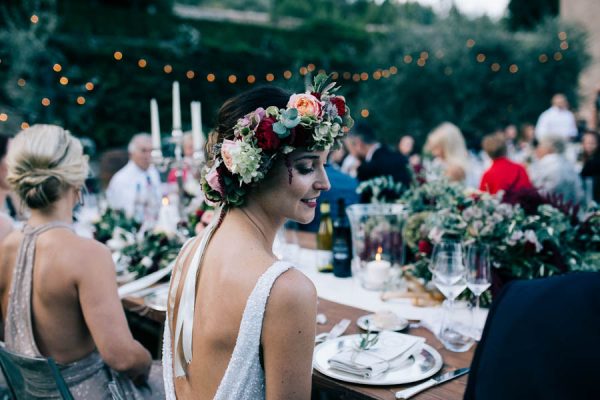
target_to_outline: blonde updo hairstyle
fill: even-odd
[[[82,187],[88,174],[88,157],[84,155],[81,143],[66,130],[58,126],[38,124],[22,131],[13,139],[7,156],[8,172],[7,181],[29,208],[43,210],[48,208],[64,194],[67,189]]]

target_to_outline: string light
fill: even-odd
[[[229,74],[228,81],[229,83],[234,84],[237,80],[237,79],[236,75],[232,75],[234,74],[230,75]]]
[[[248,75],[247,77],[247,81],[250,85],[251,84],[255,83],[256,79],[257,78],[253,75]]]
[[[375,71],[373,74],[373,78],[374,80],[378,80],[381,79],[382,75],[380,71]]]
[[[29,128],[31,126],[26,122],[22,122],[20,126],[22,130]]]
[[[343,73],[343,77],[345,80],[349,80],[351,77],[351,73],[349,72],[345,72]]]
[[[210,73],[209,73],[206,78],[208,82],[214,82],[216,78],[214,74]]]
[[[513,64],[509,66],[509,72],[514,74],[517,73],[519,69],[517,65],[515,64]]]
[[[389,70],[385,69],[382,72],[383,79],[384,78],[388,78],[390,77],[390,73]]]
[[[413,57],[410,55],[405,55],[403,59],[403,60],[405,64],[409,64],[413,61]]]
[[[569,46],[567,42],[565,41],[563,41],[562,43],[561,41],[560,48],[563,50],[567,50]]]
[[[362,109],[360,113],[363,118],[367,118],[369,115],[369,110],[367,109]]]
[[[309,72],[313,72],[314,71],[316,67],[315,68],[315,64],[309,63],[311,64],[308,64],[307,68]]]
[[[146,60],[142,58],[143,59],[139,59],[137,65],[141,68],[145,68],[147,66],[147,62]]]
[[[369,76],[369,74],[365,72],[364,72],[360,74],[360,78],[363,82],[364,81],[368,80]]]
[[[268,82],[272,82],[275,78],[275,77],[273,73],[268,73],[265,78]]]
[[[548,60],[548,56],[545,54],[541,54],[538,58],[539,62],[542,63],[546,63]]]
[[[41,104],[46,107],[50,105],[51,103],[50,99],[45,97],[41,100]]]
[[[482,53],[479,53],[476,57],[477,62],[482,63],[486,60],[486,56]]]
[[[308,72],[307,68],[305,67],[301,67],[299,70],[300,74],[303,76],[307,74]]]
[[[87,82],[85,85],[86,90],[91,91],[94,89],[94,84],[91,82]]]
[[[78,96],[76,102],[80,105],[84,105],[86,101],[86,99],[82,96]]]
[[[64,86],[68,84],[69,82],[68,78],[64,76],[63,76],[59,79],[59,83]]]
[[[398,70],[399,69],[395,66],[391,66],[389,69],[390,73],[393,75],[397,74]]]
[[[23,87],[27,84],[26,83],[25,79],[21,78],[17,80],[17,82],[18,86]]]
[[[8,115],[5,113],[0,113],[0,122],[6,122],[8,119]]]
[[[473,46],[476,44],[475,40],[471,39],[469,39],[466,42],[466,46],[469,48],[475,47]]]
[[[192,70],[188,70],[186,73],[186,77],[191,80],[192,78],[193,80],[195,76],[195,72]]]
[[[421,58],[420,57],[417,61],[417,65],[420,67],[424,67],[426,63],[425,59]]]
[[[437,50],[436,52],[436,56],[439,60],[440,59],[444,58],[445,55],[443,51],[441,50]]]
[[[562,60],[563,56],[561,52],[555,52],[553,56],[554,60],[558,61]]]
[[[424,51],[420,53],[420,58],[423,58],[421,59],[427,60],[429,57],[429,55],[427,51]]]
[[[326,74],[326,71],[324,69],[320,69],[318,72],[318,74]]]
[[[114,59],[118,61],[122,60],[123,56],[122,52],[118,51],[115,51],[113,54]]]
[[[30,18],[31,23],[36,24],[39,22],[39,17],[37,15],[33,14]]]
[[[558,38],[562,41],[568,40],[567,39],[567,33],[563,31],[562,31],[558,33]]]
[[[53,66],[53,71],[57,73],[62,71],[62,66],[60,64],[56,63]]]
[[[333,80],[337,80],[339,77],[339,73],[334,71],[332,74],[332,78]]]
[[[355,82],[359,82],[360,80],[360,75],[357,73],[356,73],[352,75],[352,80]]]
[[[501,68],[500,64],[498,63],[493,63],[490,67],[493,72],[498,72]]]
[[[163,68],[164,73],[168,74],[172,73],[173,69],[171,65],[167,64],[166,64]]]
[[[292,72],[289,70],[285,70],[287,71],[284,71],[283,75],[285,79],[290,79],[292,76]]]

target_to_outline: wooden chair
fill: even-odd
[[[17,400],[26,399],[36,400],[37,399],[54,399],[73,400],[73,397],[56,364],[52,358],[38,358],[25,356],[13,353],[0,345],[0,365],[13,398]]]

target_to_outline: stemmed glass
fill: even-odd
[[[476,297],[475,315],[479,315],[480,311],[480,307],[479,302],[481,294],[491,286],[491,278],[490,255],[489,245],[476,243],[469,246],[468,245],[466,257],[467,269],[466,279],[468,288]]]

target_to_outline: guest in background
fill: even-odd
[[[8,171],[5,157],[7,152],[9,139],[7,136],[0,136],[0,243],[13,229],[13,221],[6,209],[6,202],[10,191],[10,187],[6,179]]]
[[[406,157],[409,161],[410,165],[414,167],[420,163],[420,156],[416,153],[414,148],[415,142],[414,138],[409,135],[405,135],[401,137],[401,138],[398,144],[398,149],[400,153]]]
[[[74,208],[81,200],[83,186],[88,173],[88,162],[79,141],[62,128],[51,125],[35,125],[18,134],[12,142],[7,158],[8,168],[8,182],[32,212],[22,231],[13,231],[0,246],[0,296],[6,349],[28,357],[52,357],[59,365],[60,371],[75,399],[100,400],[111,398],[112,384],[118,393],[112,393],[116,398],[139,399],[164,399],[160,365],[153,368],[150,353],[132,337],[117,291],[115,269],[109,250],[98,242],[77,236],[72,225]],[[40,383],[49,378],[42,371],[36,378]],[[43,386],[38,385],[40,399],[46,395]]]
[[[340,167],[341,172],[354,178],[358,177],[357,176],[357,170],[361,163],[358,157],[358,155],[354,147],[353,148],[348,137],[344,138],[344,146],[347,150],[347,154],[343,160]]]
[[[578,131],[575,116],[569,109],[569,104],[565,95],[559,93],[552,97],[552,106],[541,114],[537,122],[535,129],[535,135],[538,140],[542,139],[546,136],[557,136],[567,141],[577,137]]]
[[[512,159],[517,151],[516,147],[516,143],[518,134],[517,128],[515,124],[509,124],[504,128],[503,132],[506,143],[506,156]]]
[[[507,192],[522,189],[533,188],[526,171],[523,166],[513,162],[507,158],[507,149],[505,137],[499,134],[493,134],[485,137],[482,142],[482,146],[484,150],[492,160],[492,165],[483,175],[480,186],[480,190],[494,194],[499,191],[503,191]]]
[[[535,187],[543,193],[557,195],[561,196],[565,202],[579,203],[583,197],[582,182],[573,165],[565,158],[563,154],[565,147],[565,141],[561,136],[546,135],[540,140],[536,149],[536,156],[538,160],[529,169],[531,180]]]
[[[129,161],[124,167],[113,176],[107,189],[107,199],[111,208],[124,210],[128,215],[142,221],[148,218],[156,217],[161,200],[160,176],[157,170],[152,164],[151,152],[153,147],[150,135],[142,133],[134,136],[131,140],[128,147]]]
[[[433,164],[433,168],[441,168],[440,172],[451,181],[463,183],[471,187],[478,187],[479,181],[475,183],[473,178],[469,174],[470,170],[469,165],[469,155],[466,147],[465,140],[459,128],[455,125],[446,121],[434,129],[428,136],[425,146],[425,151],[429,152],[434,158]]]
[[[409,186],[412,178],[408,168],[408,163],[406,157],[397,152],[393,152],[376,140],[373,130],[370,125],[365,122],[360,121],[355,124],[349,134],[347,142],[349,150],[353,154],[359,159],[361,163],[357,170],[357,180],[361,182],[381,176],[391,176],[395,181],[403,184]]]
[[[194,151],[194,147],[193,138],[191,133],[184,133],[182,140],[182,151],[184,159],[183,175],[182,178],[185,183],[192,172],[192,165],[191,160],[193,160]],[[172,183],[176,183],[177,181],[176,169],[170,169],[167,179],[167,182]]]
[[[595,202],[600,203],[600,150],[599,146],[600,142],[600,137],[596,132],[588,131],[583,135],[582,142],[582,157],[583,167],[581,173],[581,175],[584,180],[587,191],[591,192],[591,197]],[[587,185],[591,184],[591,188]]]
[[[528,165],[532,163],[534,158],[534,152],[535,128],[533,124],[529,123],[524,123],[520,125],[519,133],[516,146],[515,153],[511,159],[516,162],[524,165]]]

